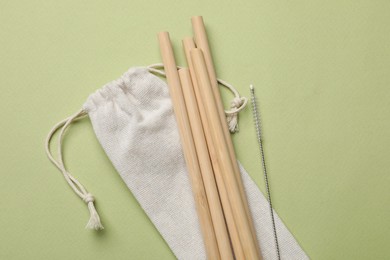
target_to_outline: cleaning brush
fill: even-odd
[[[264,179],[266,187],[266,191],[269,204],[270,213],[273,227],[273,231],[274,235],[276,251],[277,255],[277,259],[280,260],[280,252],[278,240],[276,227],[275,223],[271,197],[269,184],[267,171],[265,157],[263,147],[262,138],[262,134],[260,120],[260,114],[258,108],[257,108],[255,92],[253,85],[250,85],[251,98],[253,118],[254,119],[257,138],[258,143],[261,157],[262,164],[264,176]]]

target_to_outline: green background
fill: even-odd
[[[83,229],[89,217],[85,204],[72,193],[61,175],[48,160],[44,152],[44,139],[52,125],[79,109],[88,95],[107,82],[117,78],[131,66],[161,62],[156,34],[167,29],[171,34],[179,64],[184,64],[180,40],[192,33],[190,19],[191,15],[204,15],[218,76],[235,85],[244,96],[249,96],[249,83],[255,84],[262,113],[265,147],[275,209],[311,259],[390,259],[390,221],[390,120],[390,2],[386,0],[276,1],[125,1],[0,1],[0,85],[1,89],[0,168],[0,259],[170,259],[174,256],[113,168],[97,141],[88,118],[76,123],[67,134],[64,146],[66,162],[70,170],[97,199],[97,206],[106,229],[99,233]],[[240,132],[233,137],[238,157],[263,191],[264,186],[250,107],[240,114]],[[231,95],[223,92],[227,106]]]

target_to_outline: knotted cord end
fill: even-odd
[[[103,224],[102,226],[100,218],[99,216],[94,205],[94,197],[90,194],[89,193],[82,199],[87,203],[90,214],[90,218],[86,226],[87,229],[101,230],[104,229]]]
[[[247,102],[247,99],[244,97],[236,97],[232,100],[231,105],[231,110],[229,111],[225,111],[227,121],[229,130],[231,133],[235,133],[239,131],[238,122],[238,114],[245,106]]]
[[[234,113],[232,114],[228,114],[226,117],[228,125],[228,126],[230,133],[235,133],[239,131],[238,124],[238,113]]]

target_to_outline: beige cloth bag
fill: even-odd
[[[49,134],[46,144],[47,153],[50,159],[62,173],[72,188],[87,204],[91,214],[87,227],[95,229],[102,229],[99,216],[94,206],[94,198],[66,169],[62,159],[61,145],[64,133],[68,126],[74,121],[88,115],[91,121],[98,140],[114,166],[130,190],[160,233],[164,238],[178,259],[206,259],[205,251],[199,226],[190,184],[183,156],[176,123],[167,84],[149,71],[157,72],[151,67],[132,68],[117,80],[110,82],[89,97],[79,112],[57,124]],[[276,252],[273,235],[271,219],[267,202],[263,195],[247,173],[241,166],[241,172],[261,249],[264,259],[276,259]],[[277,215],[276,222],[282,259],[309,259]],[[59,139],[59,157],[58,161],[54,159],[50,151],[50,142],[54,133],[61,128]]]

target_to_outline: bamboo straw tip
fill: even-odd
[[[203,17],[201,16],[192,16],[191,19],[193,21],[203,21]]]
[[[162,31],[158,33],[158,37],[160,38],[165,37],[169,37],[169,32],[166,31]]]

